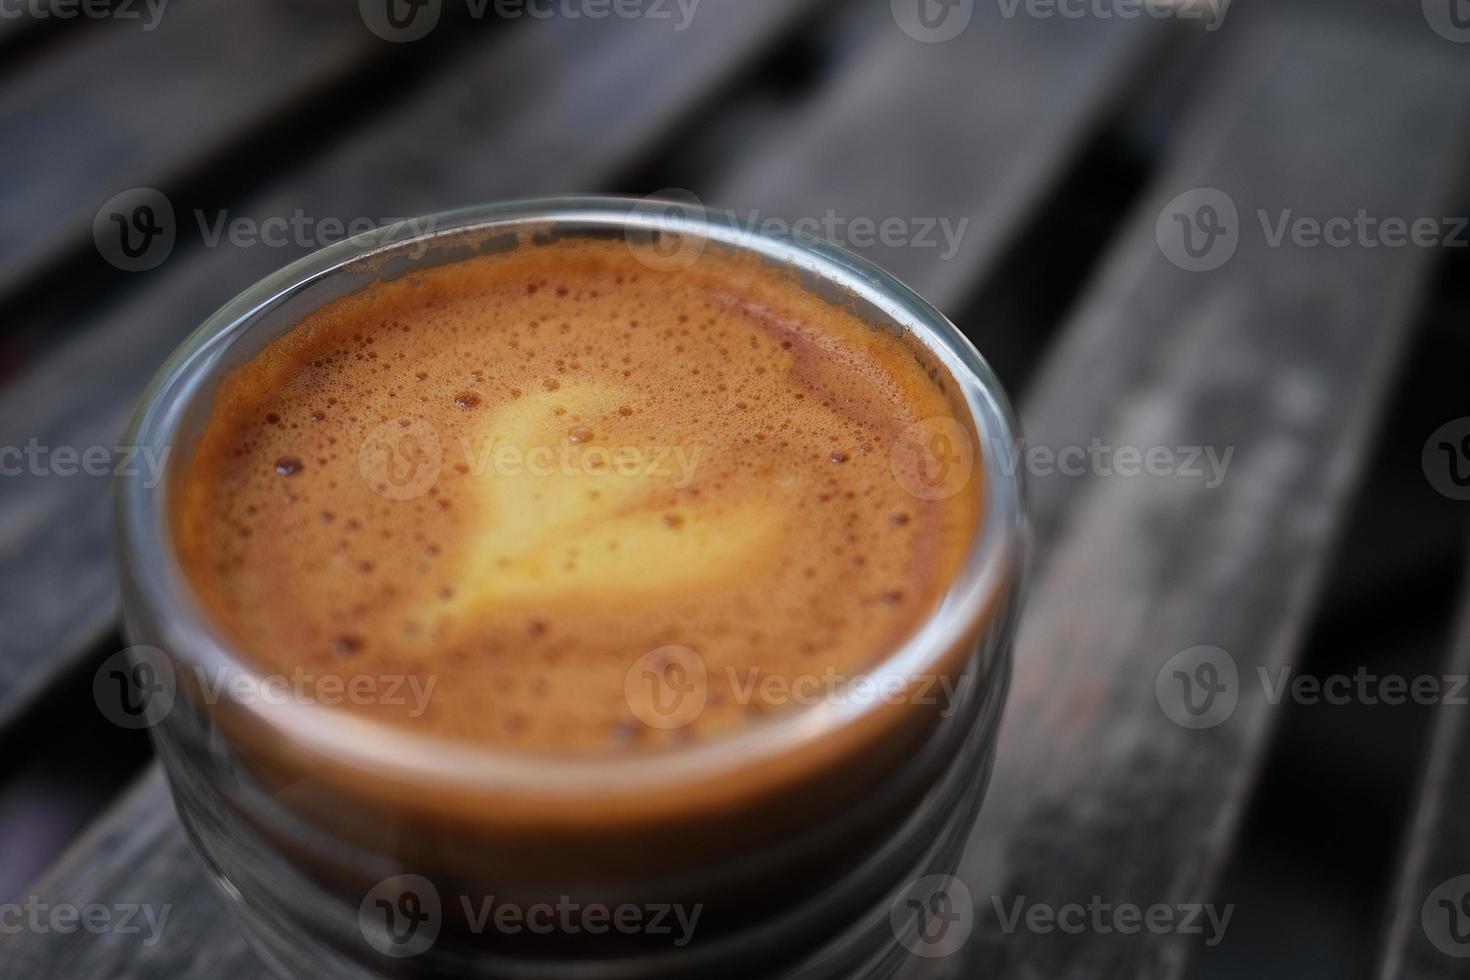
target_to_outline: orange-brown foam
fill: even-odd
[[[433,678],[427,706],[375,700],[343,707],[430,734],[515,748],[582,752],[713,736],[771,712],[801,708],[743,690],[758,679],[853,677],[873,668],[931,614],[973,541],[979,491],[931,501],[909,494],[894,473],[889,449],[910,424],[957,411],[905,340],[801,289],[788,274],[711,250],[689,269],[656,272],[619,242],[581,242],[533,247],[458,263],[373,287],[315,313],[228,377],[181,483],[173,522],[182,564],[209,612],[263,673]],[[670,731],[645,726],[625,695],[625,675],[647,653],[670,645],[695,650],[707,667],[708,704],[690,726]]]

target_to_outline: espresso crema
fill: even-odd
[[[911,492],[933,460],[895,450],[917,423],[963,411],[914,343],[802,288],[794,274],[712,248],[686,269],[656,270],[621,241],[581,240],[477,257],[376,285],[315,312],[226,377],[174,498],[172,521],[182,567],[206,610],[251,667],[264,672],[416,677],[428,698],[341,704],[362,718],[480,747],[581,756],[667,748],[717,738],[802,705],[882,662],[932,615],[975,541],[980,480],[949,495]],[[700,710],[675,726],[651,725],[630,691],[630,670],[673,671],[672,683],[688,683],[692,654],[703,674]]]

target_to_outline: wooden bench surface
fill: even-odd
[[[1038,546],[1037,572],[1017,647],[1017,670],[995,775],[966,860],[965,878],[978,884],[981,902],[1083,904],[1096,894],[1113,903],[1186,905],[1208,895],[1235,834],[1274,720],[1256,669],[1283,667],[1295,658],[1395,365],[1406,348],[1416,295],[1429,277],[1430,253],[1305,250],[1287,256],[1270,245],[1254,216],[1289,208],[1305,214],[1441,214],[1453,199],[1454,175],[1444,164],[1469,150],[1470,88],[1455,57],[1432,58],[1421,44],[1388,45],[1381,36],[1283,16],[1237,38],[1205,88],[1196,126],[1186,132],[1022,403],[1024,430],[1036,446],[1199,447],[1233,455],[1218,488],[1205,479],[1036,478],[1029,489]],[[1072,937],[977,930],[962,975],[1173,977],[1182,973],[1200,937],[1150,934]],[[1224,190],[1240,213],[1239,247],[1224,266],[1200,273],[1177,269],[1158,246],[1156,225],[1178,195],[1198,188]],[[1238,673],[1233,710],[1214,728],[1183,728],[1160,705],[1175,656],[1204,645],[1221,649]],[[1404,154],[1403,140],[1430,132],[1438,144]],[[1370,79],[1358,69],[1370,56],[1380,68]]]
[[[223,0],[195,0],[163,15],[154,29],[140,4],[141,20],[105,20],[74,25],[76,37],[47,57],[28,60],[0,86],[0,142],[7,147],[6,164],[26,180],[4,182],[0,194],[0,299],[37,279],[68,254],[90,249],[93,217],[113,194],[135,187],[173,189],[198,170],[264,136],[268,124],[355,69],[385,56],[386,46],[367,32],[349,29],[353,11],[316,1],[262,0],[242,5]]]
[[[149,37],[116,22],[0,33],[0,51],[45,43],[0,79],[0,127],[26,180],[0,191],[0,304],[11,302],[24,357],[0,388],[0,445],[113,446],[144,383],[183,335],[228,297],[306,250],[204,242],[196,212],[215,214],[211,175],[228,174],[230,217],[396,218],[478,201],[577,190],[657,190],[670,177],[712,207],[785,220],[826,215],[936,222],[936,247],[852,244],[949,311],[984,351],[1002,328],[974,305],[1078,168],[1089,140],[1171,84],[1187,81],[1161,155],[1018,397],[1027,455],[1036,553],[997,768],[960,873],[977,909],[974,936],[941,966],[946,977],[1187,977],[1203,942],[1200,935],[1006,932],[1000,909],[1090,902],[1185,905],[1212,901],[1284,706],[1269,704],[1256,673],[1296,662],[1438,259],[1432,248],[1307,247],[1270,240],[1278,216],[1452,214],[1470,155],[1470,55],[1407,14],[1328,17],[1314,4],[1242,5],[1220,32],[1171,20],[1005,16],[1005,5],[976,4],[971,25],[954,40],[929,45],[902,32],[885,9],[834,0],[704,0],[686,32],[653,20],[565,20],[489,25],[432,43],[432,56],[385,43],[319,4],[195,2]],[[138,935],[0,934],[0,959],[24,977],[261,977],[261,970],[185,842],[160,772],[153,766],[30,891],[50,902],[170,905],[166,941],[146,946]],[[31,475],[0,480],[0,740],[33,718],[45,693],[104,657],[118,616],[104,480]],[[1457,907],[1470,889],[1434,891],[1470,869],[1470,845],[1454,823],[1470,777],[1465,719],[1442,708],[1383,952],[1386,979],[1448,976],[1463,965],[1430,936],[1431,893]],[[166,189],[178,215],[179,244],[159,268],[119,279],[90,253],[93,214],[111,195],[140,185]],[[232,169],[230,155],[331,112],[385,65],[404,69],[413,82],[255,180]],[[1178,472],[1154,477],[1054,473],[1056,452],[1164,449]],[[770,73],[809,51],[830,60],[783,99]],[[1204,663],[1235,678],[1201,714],[1186,685]],[[1225,207],[1231,232],[1192,253],[1177,236]],[[60,305],[35,301],[34,289],[70,275],[100,291]],[[1460,638],[1455,669],[1470,672],[1470,639]],[[946,253],[940,222],[965,230]]]
[[[1465,833],[1464,816],[1470,806],[1470,714],[1463,703],[1439,706],[1400,874],[1397,901],[1379,974],[1382,980],[1434,980],[1470,977],[1470,837]],[[1470,591],[1466,591],[1460,604],[1465,612],[1456,632],[1446,675],[1456,678],[1470,677]]]

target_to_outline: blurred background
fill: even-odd
[[[1236,449],[1248,486],[1224,497],[1196,496],[1175,525],[1137,528],[1141,540],[1187,570],[1223,507],[1252,527],[1253,514],[1286,513],[1282,540],[1254,551],[1249,575],[1217,569],[1219,588],[1168,652],[1230,632],[1234,616],[1261,623],[1259,648],[1232,648],[1242,664],[1291,662],[1304,675],[1444,675],[1461,602],[1468,511],[1455,483],[1427,467],[1426,439],[1469,411],[1470,236],[1453,216],[1470,214],[1470,4],[1460,0],[607,0],[96,0],[0,0],[0,447],[13,447],[0,487],[0,902],[22,896],[150,764],[147,736],[109,725],[93,697],[96,665],[122,646],[108,545],[106,473],[70,473],[55,447],[113,447],[149,375],[195,325],[239,290],[300,255],[382,222],[490,200],[576,191],[668,196],[734,214],[754,228],[804,229],[870,256],[939,306],[978,344],[1034,426],[1086,442],[1113,422],[1177,409],[1140,396],[1179,363],[1209,381],[1189,423]],[[1196,758],[1134,744],[1129,801],[1166,800],[1223,758],[1230,779],[1194,798],[1211,808],[1208,849],[1158,848],[1153,878],[1191,877],[1237,908],[1223,943],[1191,949],[1186,974],[1208,977],[1368,977],[1381,963],[1439,705],[1369,703],[1294,702],[1247,711],[1248,725]],[[1231,429],[1285,389],[1286,420],[1320,414],[1321,453],[1302,456],[1307,476],[1277,479],[1251,461],[1264,444]],[[1060,541],[1089,481],[1038,471],[1038,536]],[[1433,219],[1436,232],[1422,243],[1386,243],[1384,218]],[[1156,962],[1123,956],[1066,975],[1159,975]],[[1356,218],[1346,244],[1324,244],[1293,222]],[[1117,685],[1085,656],[1059,662],[1107,697]],[[1282,364],[1339,378],[1323,387],[1273,374]],[[1152,690],[1102,713],[1152,711]],[[1177,604],[1142,601],[1145,616],[1182,617]],[[1147,868],[1151,843],[1114,856]],[[1258,338],[1233,360],[1233,336]],[[1118,814],[1151,825],[1148,806]]]

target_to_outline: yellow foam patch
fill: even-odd
[[[707,505],[687,496],[713,449],[687,438],[672,446],[619,414],[620,396],[613,385],[589,382],[530,394],[505,404],[484,420],[479,439],[460,446],[470,472],[462,478],[477,481],[473,521],[476,525],[454,605],[468,609],[497,599],[551,597],[577,592],[625,592],[642,596],[740,576],[761,553],[768,554],[783,511],[775,494],[787,492],[772,484],[773,493]]]

